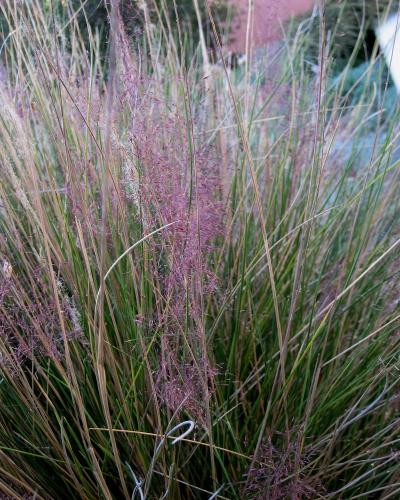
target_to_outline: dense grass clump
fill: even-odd
[[[158,24],[145,25],[141,38],[128,35],[116,2],[111,6],[108,62],[102,57],[100,37],[70,16],[47,10],[39,0],[20,6],[9,0],[0,4],[11,34],[1,48],[0,123],[0,491],[4,497],[54,499],[186,498],[265,499],[308,498],[396,498],[400,493],[399,373],[400,367],[399,306],[399,111],[397,101],[387,99],[384,62],[378,54],[349,85],[348,67],[338,76],[332,74],[331,45],[320,16],[319,60],[312,70],[306,56],[311,22],[302,23],[291,41],[261,58],[230,70],[225,65],[223,41],[217,35],[214,41],[220,64],[210,65],[203,39],[193,52],[185,46],[183,30],[160,17]]]

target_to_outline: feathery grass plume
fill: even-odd
[[[62,283],[58,282],[60,309],[58,312],[57,303],[52,296],[52,290],[45,281],[45,272],[38,268],[34,269],[28,278],[14,276],[11,265],[4,260],[3,273],[0,279],[0,333],[2,344],[9,349],[8,355],[14,367],[14,371],[19,372],[17,367],[23,366],[27,360],[40,363],[40,358],[60,359],[64,354],[64,345],[61,330],[60,313],[67,325],[67,340],[74,340],[82,338],[82,331],[80,315],[72,298],[65,293]]]
[[[246,498],[251,499],[275,500],[294,499],[310,499],[318,497],[322,497],[325,491],[318,478],[309,478],[304,470],[312,459],[312,453],[306,450],[301,450],[301,443],[295,440],[283,445],[284,449],[280,449],[275,446],[270,436],[268,439],[263,441],[256,458],[255,465],[247,472],[246,479],[246,488],[244,494]]]
[[[223,204],[221,198],[221,185],[220,174],[215,154],[209,146],[200,144],[190,136],[193,132],[192,116],[185,120],[176,106],[167,107],[161,97],[157,80],[141,76],[134,61],[121,22],[119,39],[122,64],[120,82],[123,102],[130,107],[132,124],[129,131],[132,159],[129,166],[125,166],[124,182],[139,208],[141,221],[146,232],[158,225],[174,224],[164,231],[161,237],[150,242],[154,263],[154,270],[161,284],[161,295],[158,299],[159,316],[156,321],[161,332],[161,349],[160,370],[157,379],[160,398],[173,413],[184,409],[204,423],[204,383],[211,386],[216,371],[210,364],[207,352],[202,352],[202,337],[204,333],[203,298],[216,290],[216,277],[209,267],[209,260],[217,238],[223,234]]]

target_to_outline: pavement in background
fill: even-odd
[[[255,48],[264,45],[270,41],[279,39],[282,35],[282,24],[292,16],[304,13],[312,9],[314,5],[315,0],[253,0],[254,10],[252,36],[252,47]],[[234,4],[237,11],[236,27],[233,32],[233,40],[231,44],[232,51],[241,53],[245,52],[249,0],[231,0]]]

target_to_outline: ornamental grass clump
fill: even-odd
[[[164,10],[135,38],[124,30],[116,1],[109,6],[110,37],[107,58],[103,57],[102,36],[62,3],[22,2],[7,0],[0,5],[10,35],[1,44],[0,129],[0,493],[7,498],[69,499],[190,498],[395,498],[399,493],[399,286],[399,108],[396,100],[386,110],[385,60],[377,53],[350,87],[346,72],[333,76],[330,36],[325,30],[323,11],[318,9],[319,55],[313,67],[306,55],[312,22],[304,22],[286,44],[236,68],[225,67],[225,44],[211,18],[201,19],[213,32],[218,65],[210,65],[203,47],[192,47]],[[369,78],[372,71],[384,82],[377,87]]]

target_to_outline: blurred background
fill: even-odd
[[[330,36],[334,56],[337,60],[338,68],[345,66],[357,43],[359,48],[353,65],[366,61],[371,54],[375,43],[375,29],[381,18],[388,10],[395,12],[399,9],[399,2],[392,0],[323,0],[319,2],[315,0],[211,0],[209,4],[228,53],[241,54],[245,53],[246,47],[259,48],[288,36],[296,30],[300,23],[311,16],[314,8],[323,9],[326,26],[326,31]],[[169,13],[171,27],[176,26],[177,18],[184,28],[182,31],[189,46],[196,47],[199,35],[199,22],[205,31],[207,44],[212,56],[214,42],[207,13],[205,0],[154,0],[148,1],[120,0],[121,11],[126,28],[131,35],[137,37],[141,36],[144,20],[146,16],[156,24],[159,22],[162,10]],[[107,40],[109,0],[43,0],[44,7],[66,14],[79,10],[79,22],[83,26],[88,22],[91,27],[96,29],[103,40]],[[310,56],[314,58],[319,42],[317,25],[315,31],[315,40],[310,40],[309,49]],[[7,26],[0,14],[0,35],[3,41],[8,34]],[[19,2],[20,8],[24,7],[24,2]],[[104,41],[103,49],[108,50]],[[314,22],[319,23],[317,15]],[[196,15],[196,5],[199,11]]]

